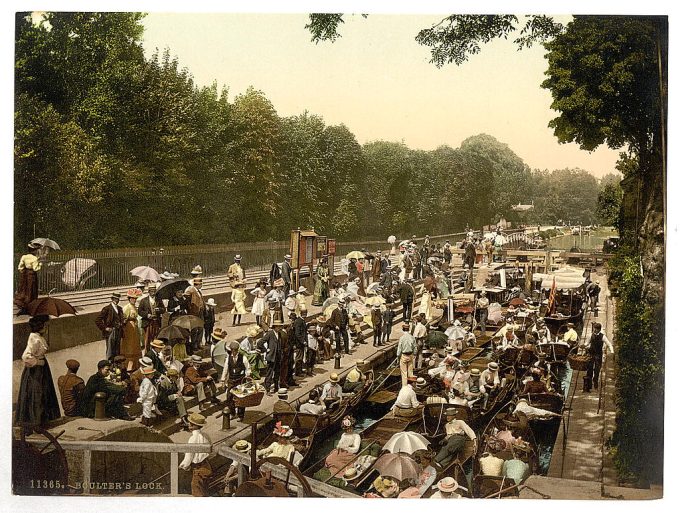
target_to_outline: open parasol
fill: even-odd
[[[156,338],[163,340],[169,341],[180,340],[185,340],[189,338],[190,332],[185,328],[179,326],[173,325],[168,325],[159,331]]]
[[[220,341],[213,345],[211,353],[212,361],[213,365],[217,371],[220,376],[224,368],[226,359],[230,353],[228,349],[230,342],[225,339]]]
[[[412,454],[419,450],[426,450],[430,444],[428,440],[421,434],[411,431],[403,431],[394,434],[384,446],[383,449],[388,451],[391,453],[403,453]]]
[[[163,281],[161,285],[158,286],[156,293],[156,298],[160,300],[164,299],[168,299],[172,298],[177,290],[183,291],[189,286],[189,282],[185,279],[170,279],[172,280]]]
[[[338,305],[339,301],[338,297],[334,296],[329,298],[325,300],[322,306],[322,310],[324,311],[329,307],[333,305]]]
[[[422,467],[409,455],[402,453],[386,453],[379,457],[374,464],[374,468],[379,472],[381,476],[391,477],[399,481],[406,479],[419,479],[420,475],[422,471]]]
[[[48,247],[55,250],[60,250],[60,247],[57,242],[54,241],[48,238],[44,238],[41,237],[33,239],[29,243],[38,244],[43,247]]]
[[[171,325],[190,330],[192,330],[196,328],[200,328],[204,327],[204,321],[198,317],[193,315],[182,315],[174,320]]]
[[[378,305],[383,306],[386,302],[386,300],[381,296],[372,296],[367,298],[364,302],[365,305],[373,306],[374,305]]]
[[[148,266],[141,266],[131,269],[130,274],[139,278],[143,281],[151,281],[155,282],[160,281],[160,274],[154,269]]]
[[[75,315],[76,311],[74,307],[64,300],[52,297],[43,297],[30,302],[26,307],[26,311],[30,316],[45,315],[49,315],[54,317],[58,317],[62,315]]]
[[[346,255],[347,260],[348,259],[352,259],[353,258],[358,259],[365,258],[365,254],[363,252],[354,250],[356,251],[352,251]]]

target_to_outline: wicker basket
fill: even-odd
[[[573,350],[569,354],[567,358],[569,363],[572,370],[582,371],[586,371],[592,359],[592,357],[588,355],[579,355]]]
[[[258,390],[244,396],[239,396],[234,393],[234,388],[230,392],[233,397],[234,402],[234,406],[243,408],[250,407],[255,407],[260,405],[265,394],[264,389]],[[252,378],[246,378],[249,380],[252,382]]]

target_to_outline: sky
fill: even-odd
[[[171,13],[154,11],[145,18],[144,48],[147,55],[167,49],[192,74],[198,86],[216,84],[228,87],[230,102],[250,86],[263,91],[282,117],[297,115],[306,110],[322,117],[327,125],[345,124],[362,144],[374,140],[403,141],[409,148],[431,150],[441,145],[456,147],[468,137],[482,133],[488,134],[505,143],[533,169],[582,168],[599,177],[613,171],[619,152],[602,146],[593,152],[582,151],[576,144],[559,144],[547,123],[558,114],[550,109],[551,93],[540,87],[547,69],[546,50],[540,45],[519,52],[511,40],[492,42],[461,66],[450,64],[439,69],[429,62],[429,49],[414,42],[418,31],[440,21],[442,15],[372,14],[367,18],[356,15],[347,16],[340,30],[342,37],[335,42],[312,43],[310,34],[304,27],[308,20],[306,14]]]

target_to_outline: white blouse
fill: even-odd
[[[356,454],[359,450],[361,442],[361,438],[359,434],[353,433],[343,433],[338,443],[337,448],[342,449],[352,454]]]
[[[44,357],[49,348],[46,340],[38,333],[34,332],[29,335],[26,347],[22,355],[22,359],[26,367],[33,367],[37,365],[44,365],[45,357]]]

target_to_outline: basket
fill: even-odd
[[[592,359],[592,357],[588,355],[578,355],[573,349],[567,357],[570,366],[573,370],[582,371],[586,371]]]
[[[248,407],[255,407],[260,405],[265,394],[264,389],[254,391],[248,395],[242,396],[236,395],[234,392],[235,389],[231,389],[230,392],[233,397],[235,407],[245,408]],[[248,380],[253,381],[252,378],[247,378]]]

